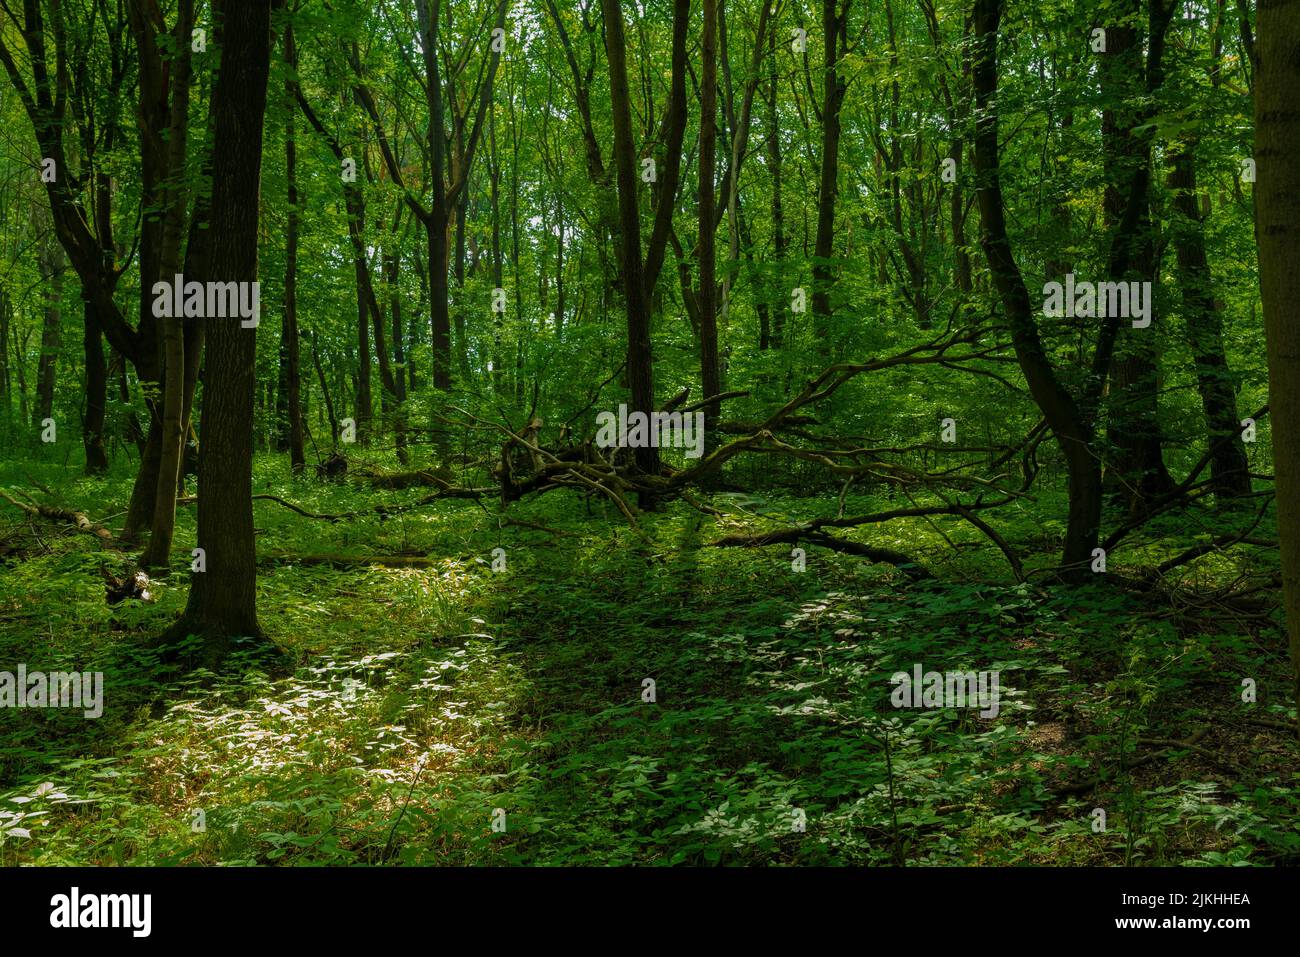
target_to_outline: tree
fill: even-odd
[[[0,60],[32,125],[42,165],[49,164],[49,178],[43,177],[56,234],[80,280],[83,304],[87,407],[82,433],[88,474],[106,472],[108,465],[103,439],[107,378],[102,342],[106,335],[115,348],[140,369],[142,378],[155,381],[157,357],[151,317],[145,315],[146,294],[142,293],[140,329],[130,329],[112,295],[128,263],[120,262],[113,230],[113,186],[103,155],[111,153],[120,137],[115,100],[127,77],[128,60],[122,44],[125,11],[120,6],[113,12],[90,9],[78,13],[54,2],[45,7],[37,0],[24,3],[21,19],[9,4],[3,7],[5,19],[0,21]],[[6,20],[23,42],[26,62],[22,68],[7,39]],[[148,511],[133,501],[127,528],[140,527],[148,521]],[[107,55],[90,62],[89,51],[102,27]],[[152,490],[152,473],[143,465],[137,485]],[[79,153],[80,165],[75,170],[69,159]]]
[[[203,552],[203,570],[194,572],[186,610],[162,638],[170,644],[193,633],[204,637],[203,660],[212,665],[220,661],[235,636],[261,637],[256,610],[256,562],[252,507],[253,403],[256,329],[243,327],[239,318],[208,318],[198,493],[198,543]],[[214,17],[221,60],[212,97],[213,154],[210,262],[206,279],[253,284],[257,279],[258,253],[257,242],[262,144],[269,70],[271,0],[215,0]]]
[[[1255,49],[1255,146],[1256,180],[1254,196],[1261,296],[1267,344],[1271,420],[1284,604],[1294,676],[1294,697],[1300,709],[1300,267],[1300,119],[1295,93],[1300,87],[1300,1],[1277,0],[1259,4]]]
[[[1003,0],[974,0],[975,51],[972,74],[977,121],[974,149],[974,164],[981,221],[981,241],[993,280],[1004,306],[1017,360],[1031,393],[1060,446],[1067,465],[1068,517],[1062,560],[1063,577],[1073,581],[1084,580],[1098,538],[1102,507],[1100,463],[1092,447],[1093,429],[1074,398],[1062,384],[1044,348],[1032,310],[1028,290],[1014,256],[1007,230],[1000,169],[997,45]]]
[[[839,154],[842,123],[840,115],[847,89],[847,79],[839,71],[839,58],[846,50],[849,6],[853,0],[843,0],[842,10],[838,0],[822,0],[822,30],[825,47],[821,117],[823,126],[817,212],[816,243],[813,262],[813,308],[817,334],[824,355],[829,353],[831,305],[830,295],[834,277],[831,261],[833,251],[839,168]]]
[[[701,379],[704,397],[714,396],[722,392],[718,348],[716,261],[715,183],[717,128],[717,30],[718,8],[716,0],[703,0],[702,61],[699,154],[699,291],[698,296],[700,339]],[[718,404],[706,407],[707,427],[713,426],[719,411]]]
[[[140,558],[141,568],[166,567],[169,561],[174,532],[176,495],[184,440],[186,393],[184,316],[170,315],[160,318],[159,330],[163,392],[154,508],[149,542]],[[160,186],[164,208],[157,276],[167,283],[180,271],[186,200],[185,174],[191,67],[189,39],[193,28],[193,0],[180,0],[176,24],[167,39],[174,53],[171,58],[170,107],[167,131],[160,168],[167,178]],[[160,61],[157,45],[164,32],[161,11],[154,2],[145,10],[135,7],[134,25],[141,45],[151,53],[147,60]],[[168,84],[160,79],[156,84],[165,90]]]
[[[299,329],[297,311],[298,258],[301,224],[297,175],[297,153],[294,93],[297,83],[293,75],[285,79],[285,152],[288,216],[286,240],[284,283],[284,298],[280,354],[280,397],[276,406],[283,416],[280,432],[281,448],[287,447],[295,474],[301,472],[305,466]],[[296,71],[297,61],[293,29],[290,23],[285,27],[283,45],[285,61],[290,71]]]

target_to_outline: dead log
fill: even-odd
[[[100,525],[93,523],[83,512],[39,504],[28,505],[13,498],[1,490],[0,496],[13,505],[33,517],[41,517],[49,520],[72,525],[80,531],[93,535],[98,538],[105,547],[115,547],[115,540],[112,532]]]

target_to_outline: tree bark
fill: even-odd
[[[284,422],[281,439],[287,444],[293,474],[301,473],[305,465],[301,381],[300,341],[296,304],[297,299],[298,253],[301,217],[298,206],[299,200],[296,155],[296,131],[294,111],[293,78],[285,80],[286,127],[285,144],[288,213],[284,289],[284,312],[282,320],[280,357],[284,395]],[[284,37],[284,58],[291,69],[296,70],[296,48],[292,25],[286,25]]]
[[[1176,254],[1187,340],[1195,365],[1198,389],[1203,409],[1208,444],[1211,454],[1211,480],[1219,503],[1251,492],[1249,466],[1242,438],[1233,380],[1224,345],[1222,313],[1214,295],[1213,277],[1206,250],[1203,220],[1198,204],[1194,139],[1172,143],[1166,152],[1171,166],[1168,181],[1176,217],[1170,228]]]
[[[782,288],[775,277],[783,276],[787,242],[785,232],[782,190],[782,155],[780,145],[780,128],[778,104],[778,80],[775,29],[769,33],[769,57],[770,63],[767,90],[768,127],[766,141],[768,167],[771,178],[771,212],[773,227],[773,277],[770,283],[772,289],[771,306],[772,324],[770,345],[777,350],[784,348],[786,314],[790,304],[790,292]]]
[[[701,104],[698,171],[699,226],[698,231],[699,261],[699,290],[697,298],[699,309],[701,379],[704,398],[718,395],[722,392],[718,351],[715,202],[716,143],[717,125],[717,0],[703,0]],[[706,435],[714,428],[720,408],[718,403],[705,406]]]
[[[823,356],[830,356],[831,288],[834,282],[834,271],[830,262],[832,257],[838,184],[838,159],[841,130],[840,112],[846,92],[846,80],[838,74],[838,61],[847,33],[847,18],[851,0],[844,0],[843,12],[836,11],[838,0],[822,0],[822,29],[825,54],[823,89],[821,155],[817,210],[817,220],[813,267],[813,302],[814,324],[819,350]]]
[[[184,316],[174,315],[161,318],[162,385],[163,395],[160,451],[150,539],[139,560],[143,569],[168,567],[174,533],[175,503],[184,445],[185,372]],[[171,61],[171,103],[165,162],[167,181],[163,190],[165,204],[158,275],[169,279],[178,273],[186,204],[184,184],[191,66],[189,38],[193,20],[193,0],[180,0],[174,38],[177,54]],[[154,29],[161,30],[160,20]]]
[[[642,265],[635,144],[632,135],[630,101],[626,63],[626,46],[621,0],[601,0],[609,65],[620,234],[621,276],[627,316],[627,375],[631,398],[631,411],[640,411],[648,416],[654,411],[653,367],[649,306]],[[635,450],[635,462],[640,470],[653,475],[659,471],[658,450],[647,444]]]
[[[1142,93],[1153,94],[1162,83],[1164,38],[1169,16],[1165,13],[1167,0],[1128,0],[1126,13],[1134,24],[1141,22],[1142,6],[1149,6],[1147,37],[1129,23],[1108,26],[1099,73],[1102,91],[1109,101],[1102,115],[1102,136],[1107,178],[1103,204],[1106,223],[1112,234],[1108,271],[1111,281],[1151,281],[1153,290],[1159,285],[1149,204],[1151,153],[1149,134],[1139,129],[1148,124],[1153,114]],[[1105,317],[1105,322],[1118,347],[1110,370],[1111,381],[1108,435],[1115,452],[1109,473],[1118,481],[1116,491],[1134,515],[1142,513],[1146,503],[1169,492],[1174,485],[1163,460],[1158,401],[1158,356],[1153,302],[1150,328],[1134,329],[1125,317]],[[1148,50],[1144,69],[1143,46]]]
[[[1255,212],[1260,280],[1267,344],[1274,467],[1284,600],[1294,678],[1293,695],[1300,709],[1300,267],[1300,165],[1300,112],[1295,99],[1300,86],[1300,0],[1261,0],[1258,9],[1258,36],[1255,47]]]
[[[52,416],[58,356],[61,336],[63,279],[65,264],[62,248],[55,242],[46,245],[39,258],[39,266],[42,278],[48,285],[45,302],[40,353],[37,374],[37,398],[34,418],[38,428],[43,420]]]
[[[95,475],[107,472],[109,465],[103,439],[106,417],[107,391],[107,365],[103,348],[103,338],[96,307],[83,286],[83,354],[86,373],[85,386],[85,412],[82,432],[87,474]]]
[[[198,544],[205,552],[206,570],[193,576],[187,607],[180,620],[163,637],[171,643],[192,633],[204,636],[203,661],[210,667],[220,663],[235,636],[262,636],[256,613],[256,563],[252,503],[253,402],[256,329],[243,327],[238,319],[216,319],[209,323],[198,491]],[[213,160],[210,275],[217,281],[255,282],[257,278],[257,242],[262,140],[270,56],[270,0],[246,0],[235,7],[231,0],[214,0],[214,19],[220,33],[221,61],[212,96]]]

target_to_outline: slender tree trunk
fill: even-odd
[[[394,223],[390,236],[390,248],[384,251],[383,264],[384,281],[387,289],[391,323],[393,368],[389,378],[394,394],[395,417],[394,421],[396,453],[399,462],[405,465],[408,461],[405,403],[407,398],[404,335],[399,284],[400,266],[398,223]]]
[[[768,127],[766,142],[768,165],[772,185],[771,212],[773,227],[773,269],[771,310],[772,318],[771,346],[778,350],[784,348],[786,313],[790,306],[792,292],[782,287],[775,277],[783,277],[787,243],[785,231],[782,190],[782,155],[780,143],[780,120],[778,106],[778,80],[775,29],[769,34],[769,71],[767,91]]]
[[[106,416],[108,376],[101,329],[98,319],[96,307],[83,288],[83,353],[86,372],[85,389],[85,415],[82,432],[87,474],[96,475],[108,472],[108,460],[103,438]]]
[[[3,398],[4,427],[7,432],[12,426],[11,379],[10,359],[8,342],[12,311],[12,301],[7,290],[0,288],[0,394]],[[0,224],[4,217],[0,216]]]
[[[1193,357],[1211,457],[1211,480],[1219,503],[1251,492],[1249,466],[1242,438],[1233,380],[1226,358],[1221,310],[1215,298],[1212,274],[1206,250],[1202,216],[1198,205],[1194,139],[1172,143],[1167,152],[1171,167],[1168,182],[1177,216],[1170,229],[1175,248],[1187,338]]]
[[[292,473],[300,474],[305,466],[301,380],[300,341],[297,312],[298,250],[301,218],[298,206],[299,200],[297,176],[295,119],[291,80],[286,80],[286,107],[287,111],[285,147],[288,213],[281,354],[286,392],[287,436]],[[292,25],[285,27],[284,48],[286,61],[296,67],[296,48]]]
[[[501,168],[495,132],[494,114],[488,114],[488,162],[489,196],[491,219],[491,250],[492,275],[494,288],[503,288],[503,271],[501,229],[500,188]],[[494,311],[492,320],[493,328],[493,342],[491,356],[492,371],[491,376],[494,391],[499,395],[503,393],[505,378],[503,342],[505,325],[501,314]]]
[[[354,251],[354,271],[357,296],[357,338],[358,348],[355,422],[358,441],[367,442],[370,436],[373,405],[371,382],[371,361],[369,305],[366,293],[366,263],[362,257],[365,253],[363,248],[361,252]]]
[[[626,60],[626,46],[621,0],[601,0],[609,65],[620,234],[621,277],[627,313],[627,376],[631,397],[631,411],[639,411],[649,416],[654,410],[653,366],[649,307],[643,274],[635,144],[633,138]],[[642,472],[657,474],[659,470],[658,449],[647,444],[635,450],[635,462]],[[663,202],[673,203],[671,196]]]
[[[19,414],[21,420],[27,420],[29,413],[27,395],[27,384],[25,368],[27,339],[30,334],[25,335],[20,343],[18,335],[18,329],[11,323],[9,327],[12,338],[12,354],[14,358],[17,374],[19,398]]]
[[[716,261],[715,187],[717,116],[717,0],[703,0],[702,63],[699,153],[699,224],[698,237],[700,282],[698,296],[700,327],[700,355],[703,398],[714,396],[722,392],[718,350]],[[705,407],[706,435],[716,426],[719,406],[715,403]]]
[[[1149,136],[1141,132],[1152,116],[1143,94],[1152,94],[1162,82],[1164,34],[1168,18],[1156,10],[1162,3],[1152,5],[1147,34],[1127,22],[1106,27],[1106,48],[1099,71],[1101,87],[1109,102],[1102,116],[1102,133],[1107,179],[1104,201],[1105,220],[1112,235],[1109,275],[1112,282],[1151,282],[1153,290],[1159,286],[1149,205],[1151,150]],[[1126,317],[1105,319],[1118,326],[1117,349],[1112,363],[1108,435],[1115,452],[1110,475],[1118,482],[1117,492],[1135,516],[1152,500],[1171,491],[1173,483],[1162,458],[1163,431],[1159,419],[1159,381],[1155,305],[1149,301],[1151,327],[1135,330]],[[1134,24],[1141,22],[1144,0],[1126,0],[1128,16]],[[1143,64],[1143,46],[1147,49],[1145,71]]]
[[[974,168],[977,177],[983,248],[1010,326],[1014,350],[1032,397],[1041,409],[1062,450],[1067,466],[1068,517],[1061,574],[1066,581],[1082,581],[1088,578],[1092,553],[1098,539],[1102,503],[1100,466],[1091,446],[1092,432],[1073,398],[1060,382],[1043,347],[1027,289],[1015,260],[1007,231],[1001,186],[997,96],[998,78],[997,44],[1003,0],[974,0],[975,46],[973,82],[977,123],[974,147]]]
[[[1272,438],[1284,600],[1294,678],[1293,690],[1296,706],[1300,710],[1300,267],[1300,164],[1300,112],[1296,105],[1296,91],[1300,89],[1300,0],[1265,0],[1258,7],[1255,85],[1255,160],[1257,166],[1255,192],[1256,234],[1268,356]]]
[[[184,444],[185,367],[184,318],[181,314],[161,318],[163,393],[160,453],[150,539],[139,560],[141,568],[166,568],[169,563],[175,520],[175,505]],[[190,44],[182,41],[191,35],[193,16],[193,0],[180,0],[177,24],[175,29],[177,54],[171,61],[171,104],[166,155],[167,182],[163,191],[166,201],[161,241],[160,275],[170,278],[180,271],[180,254],[186,206],[184,183],[187,137],[191,63]]]
[[[42,252],[39,261],[42,277],[48,284],[45,304],[40,353],[37,374],[37,397],[35,419],[38,426],[44,419],[52,416],[57,364],[61,336],[63,279],[65,264],[62,248],[55,243],[50,243]]]
[[[337,447],[339,439],[339,421],[336,414],[331,392],[320,358],[320,349],[316,333],[312,331],[310,337],[312,345],[312,353],[313,363],[322,392],[326,412],[330,426],[333,446]]]
[[[454,318],[456,362],[459,375],[464,379],[470,379],[469,350],[464,289],[466,258],[466,224],[468,211],[469,191],[464,190],[456,206],[455,225],[455,274],[457,293],[457,305]]]
[[[838,159],[841,130],[840,112],[846,89],[846,80],[838,74],[838,58],[842,52],[841,45],[847,34],[847,17],[851,0],[845,0],[842,13],[837,11],[838,0],[822,0],[822,27],[825,55],[823,90],[821,153],[813,273],[813,312],[819,352],[824,356],[830,356],[831,288],[834,282],[834,271],[829,263],[833,254],[836,205],[838,186]]]

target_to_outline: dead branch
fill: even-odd
[[[834,551],[860,556],[875,562],[893,564],[915,581],[934,577],[931,573],[910,556],[896,551],[855,542],[817,531],[812,526],[781,529],[757,534],[734,533],[724,536],[710,543],[709,547],[760,547],[775,544],[797,544],[801,539]]]
[[[1,489],[0,496],[11,504],[31,516],[72,525],[80,531],[93,535],[106,547],[117,547],[112,532],[100,525],[93,523],[83,512],[44,505],[27,505],[15,499]]]

